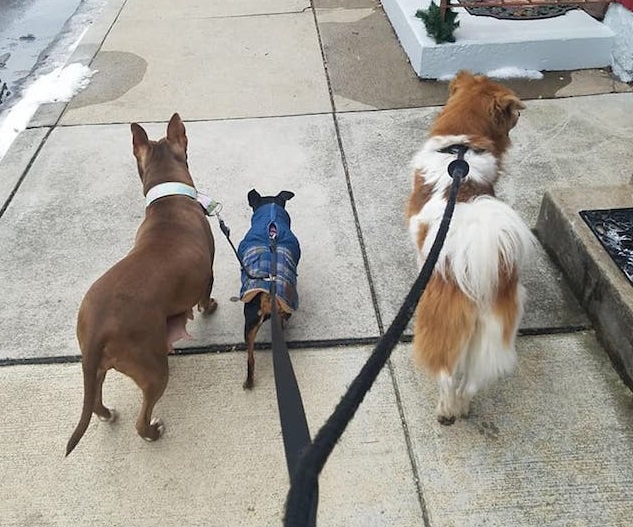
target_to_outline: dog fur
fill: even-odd
[[[285,209],[285,203],[295,195],[289,191],[283,191],[275,196],[262,196],[254,189],[248,193],[248,202],[253,211],[251,226],[238,247],[238,254],[251,275],[257,276],[270,272],[269,226],[273,222],[277,230],[277,256],[278,260],[276,306],[283,328],[298,304],[298,297],[296,289],[296,270],[301,254],[299,242],[291,229],[291,220]],[[242,286],[240,296],[244,304],[244,315],[245,319],[244,336],[247,349],[247,377],[242,387],[250,390],[254,384],[254,351],[256,335],[262,324],[270,318],[273,309],[269,283],[262,280],[250,280],[244,271],[241,272]]]
[[[115,411],[104,406],[102,400],[102,387],[107,371],[112,368],[132,378],[143,392],[143,404],[135,426],[139,435],[149,441],[157,440],[165,430],[162,421],[152,417],[153,408],[165,390],[168,380],[168,356],[174,341],[186,336],[186,321],[193,317],[193,305],[205,314],[214,312],[218,304],[210,297],[213,285],[214,240],[207,220],[200,204],[189,196],[174,195],[160,198],[147,206],[145,218],[138,230],[133,249],[93,284],[84,297],[78,313],[77,338],[81,349],[84,384],[83,407],[80,420],[67,445],[66,456],[73,450],[85,432],[93,412],[102,420],[113,421],[116,417]],[[145,196],[156,185],[166,182],[178,182],[194,187],[187,163],[187,140],[185,128],[178,114],[174,114],[168,124],[166,137],[158,141],[150,141],[144,129],[136,123],[132,124],[133,151]]]
[[[450,228],[434,272],[416,310],[414,329],[413,351],[417,361],[439,380],[438,422],[451,425],[457,417],[468,415],[471,400],[477,391],[513,369],[516,361],[515,338],[523,312],[526,294],[520,280],[522,268],[535,242],[530,231],[515,211],[495,197],[494,186],[502,171],[503,157],[510,145],[509,132],[516,124],[524,105],[512,91],[486,77],[461,71],[450,84],[448,101],[433,124],[428,139],[414,159],[414,180],[406,211],[409,231],[416,248],[420,266],[424,262],[435,239],[446,204],[451,181],[446,168],[456,155],[439,151],[453,144],[468,145],[465,160],[470,164],[470,171],[460,188]]]

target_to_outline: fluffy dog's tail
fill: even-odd
[[[465,294],[479,306],[489,306],[497,294],[500,276],[521,271],[525,261],[536,245],[535,238],[516,212],[503,202],[487,196],[483,196],[466,203],[459,203],[456,208],[450,229],[436,268],[445,278],[454,280]],[[430,232],[427,238],[433,241],[434,237]]]

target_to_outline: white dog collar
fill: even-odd
[[[167,182],[156,185],[147,192],[146,199],[146,207],[158,199],[164,197],[174,195],[184,195],[197,200],[198,193],[194,187],[182,183],[174,182]]]
[[[192,186],[177,182],[167,182],[156,185],[149,190],[146,196],[146,207],[158,199],[163,197],[175,195],[185,195],[197,201],[202,207],[206,215],[211,216],[219,213],[222,209],[222,205],[203,193],[199,192]]]

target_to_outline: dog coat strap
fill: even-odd
[[[147,192],[146,199],[146,207],[158,199],[163,197],[175,195],[184,195],[193,199],[197,199],[198,194],[195,188],[189,185],[177,182],[167,182],[156,185]]]

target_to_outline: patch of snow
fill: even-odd
[[[24,130],[40,105],[48,103],[61,102],[67,102],[77,93],[87,87],[92,76],[97,71],[78,63],[74,63],[64,67],[59,67],[47,74],[40,76],[25,90],[22,97],[7,113],[0,122],[0,159],[4,156],[19,133]]]
[[[612,61],[611,65],[614,74],[623,82],[633,82],[633,13],[621,5],[613,2],[609,7],[603,21],[615,34],[614,45],[612,51]]]
[[[485,76],[496,79],[512,79],[521,78],[539,80],[543,78],[542,72],[535,70],[531,70],[514,67],[506,67],[489,71],[485,73]],[[455,75],[453,74],[440,76],[437,80],[447,82],[453,79]]]
[[[486,73],[486,76],[497,79],[506,79],[521,78],[539,80],[543,78],[542,72],[535,70],[531,70],[514,67],[506,67],[493,70]]]

